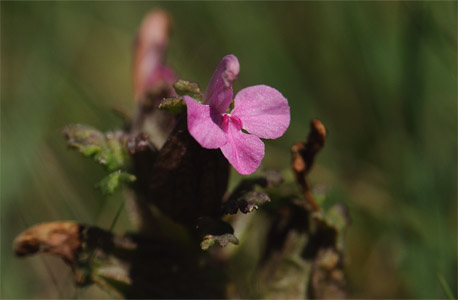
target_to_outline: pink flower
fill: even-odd
[[[183,97],[187,105],[188,123],[188,129],[190,133],[202,147],[210,149],[220,148],[223,154],[240,174],[251,174],[258,168],[265,153],[264,143],[259,138],[276,139],[283,135],[290,123],[290,109],[286,98],[277,90],[268,86],[260,85],[248,87],[238,92],[234,100],[234,109],[229,113],[225,113],[232,101],[233,94],[232,87],[232,82],[237,78],[240,68],[238,60],[234,55],[226,55],[217,67],[210,81],[204,97],[203,105],[188,96]],[[242,129],[249,133],[243,133]]]

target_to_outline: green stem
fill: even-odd
[[[115,216],[109,229],[109,232],[112,232],[116,224],[123,209],[125,204],[125,200],[124,202],[123,200]]]

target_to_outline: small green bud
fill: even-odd
[[[197,100],[202,101],[203,97],[203,95],[197,83],[191,82],[184,80],[179,80],[173,84],[173,86],[177,94],[181,96],[185,96],[186,95],[191,97]]]
[[[173,114],[177,115],[181,113],[185,110],[186,106],[186,104],[182,97],[178,98],[167,98],[162,100],[158,107],[159,109],[167,111]]]

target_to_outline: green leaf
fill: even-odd
[[[186,104],[182,97],[178,98],[167,98],[162,100],[158,107],[159,109],[164,110],[176,115],[181,113],[185,110],[186,106]]]
[[[107,195],[111,194],[119,187],[120,183],[130,183],[134,182],[137,178],[133,175],[119,170],[111,173],[100,181],[97,185],[102,191],[103,193]]]
[[[187,95],[191,97],[200,101],[202,101],[203,97],[203,96],[197,83],[191,82],[184,80],[179,80],[173,84],[173,86],[178,95],[183,96]]]
[[[79,124],[75,125],[70,125],[63,129],[64,136],[66,137],[69,146],[78,149],[83,155],[88,156],[96,154],[101,151],[102,144],[104,143],[104,134],[97,130],[89,126]]]
[[[107,148],[103,149],[102,153],[105,159],[107,168],[109,170],[114,170],[118,169],[124,165],[126,161],[126,153],[125,146],[120,139],[115,133],[106,133],[106,142]]]
[[[78,125],[70,125],[63,129],[63,132],[69,147],[77,149],[84,157],[91,157],[100,164],[106,167],[107,170],[112,171],[116,170],[122,167],[127,160],[126,158],[127,154],[124,148],[122,136],[121,132],[110,132],[105,134],[89,126],[77,124]]]
[[[221,247],[226,247],[229,243],[236,244],[236,246],[239,242],[237,238],[232,234],[228,233],[225,234],[221,235],[206,235],[201,243],[201,249],[203,250],[207,250],[212,247],[217,245]]]

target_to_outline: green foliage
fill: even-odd
[[[191,82],[184,80],[179,80],[173,84],[173,86],[176,92],[180,97],[174,98],[167,98],[162,100],[158,107],[159,109],[167,111],[173,114],[177,115],[185,111],[186,105],[183,99],[185,95],[189,96],[197,101],[201,102],[203,99],[203,95],[197,83]]]
[[[106,196],[107,195],[113,194],[114,191],[119,187],[121,183],[128,183],[128,184],[133,182],[137,179],[136,178],[135,176],[126,172],[120,171],[122,170],[118,170],[110,173],[97,184],[97,188],[98,186]]]
[[[135,176],[120,169],[127,166],[127,153],[125,141],[121,132],[114,133],[110,132],[105,134],[89,126],[79,125],[71,125],[64,128],[63,132],[66,138],[69,147],[77,149],[83,156],[93,158],[93,160],[105,167],[110,173],[97,184],[97,187],[101,189],[102,193],[106,195],[111,195],[119,187],[121,183],[131,183],[137,180]]]
[[[173,114],[177,115],[185,111],[186,105],[186,104],[183,99],[184,98],[178,97],[180,98],[167,98],[162,100],[158,107],[159,109],[167,111]]]
[[[63,131],[65,138],[66,136],[68,146],[77,149],[84,157],[91,157],[98,163],[104,166],[109,171],[114,171],[124,166],[126,162],[126,156],[127,154],[124,148],[122,137],[120,133],[109,133],[105,134],[89,126],[77,124],[79,125],[72,125],[65,127]]]
[[[191,82],[184,80],[179,80],[173,84],[173,86],[176,92],[179,96],[184,96],[186,95],[191,97],[199,101],[203,101],[203,95],[197,83]]]

